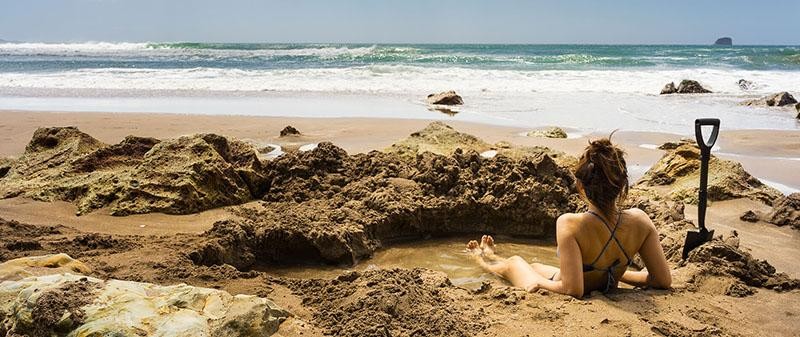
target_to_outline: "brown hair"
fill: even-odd
[[[626,162],[624,158],[625,152],[611,143],[610,139],[614,132],[607,138],[603,138],[591,141],[580,158],[575,170],[575,175],[582,186],[585,197],[593,204],[600,209],[607,218],[613,216],[618,202],[625,199],[627,195],[629,185]]]

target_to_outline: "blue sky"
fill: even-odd
[[[30,41],[191,41],[246,42],[479,43],[601,43],[707,44],[722,36],[733,36],[735,44],[800,44],[800,0],[741,1],[681,0],[659,1],[638,0],[622,1],[596,1],[442,0],[438,1],[296,0],[277,1],[233,0],[222,1],[154,0],[0,0],[0,39]]]

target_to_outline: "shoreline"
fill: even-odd
[[[606,135],[602,133],[586,133],[565,128],[570,136],[566,139],[528,137],[524,134],[534,128],[498,125],[469,121],[434,118],[427,119],[362,117],[289,117],[128,112],[83,112],[0,110],[0,132],[0,157],[22,154],[35,128],[45,126],[75,126],[106,143],[113,144],[130,135],[160,138],[172,138],[193,133],[216,133],[262,144],[276,144],[292,148],[307,144],[329,141],[351,153],[361,153],[385,148],[433,121],[442,121],[461,131],[477,136],[492,144],[503,141],[523,146],[546,146],[576,156],[586,146],[588,139]],[[800,171],[800,131],[778,130],[723,130],[714,153],[722,158],[740,162],[748,172],[768,183],[772,183],[784,193],[800,190],[800,177],[792,173]],[[667,141],[674,141],[687,136],[678,134],[636,131],[618,131],[613,138],[627,153],[632,183],[664,154],[650,145],[659,145]],[[302,138],[280,139],[278,131],[290,124],[303,132]]]

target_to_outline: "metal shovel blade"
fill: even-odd
[[[690,252],[704,243],[709,241],[713,238],[714,230],[709,231],[705,230],[699,231],[688,231],[686,237],[682,254],[682,259],[686,260]]]

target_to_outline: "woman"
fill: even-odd
[[[575,171],[578,189],[589,209],[583,213],[569,213],[561,215],[556,222],[557,253],[560,259],[560,268],[537,263],[529,264],[517,255],[506,259],[495,255],[494,242],[491,236],[483,236],[480,244],[476,241],[469,242],[467,247],[482,267],[495,274],[508,280],[515,286],[531,291],[539,288],[578,297],[595,290],[606,291],[616,288],[618,281],[641,287],[669,288],[671,284],[670,271],[662,249],[656,229],[648,215],[638,209],[621,210],[617,205],[627,196],[628,186],[627,170],[623,151],[611,143],[609,138],[591,141],[581,157]],[[641,271],[628,271],[631,260],[638,252],[647,268]]]

